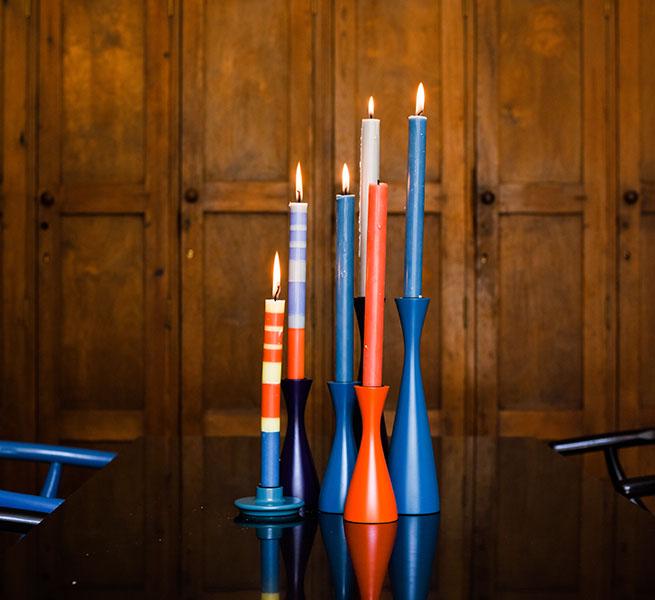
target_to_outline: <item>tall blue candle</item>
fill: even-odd
[[[422,269],[423,247],[425,172],[426,149],[426,134],[427,118],[422,115],[424,108],[424,90],[422,82],[418,88],[416,104],[416,115],[409,116],[408,169],[406,220],[406,229],[404,275],[404,297],[419,297],[422,293]]]
[[[336,311],[335,325],[336,329],[336,352],[335,361],[336,365],[335,382],[351,382],[353,378],[353,310],[354,274],[354,195],[349,194],[349,172],[345,163],[342,172],[342,194],[337,195],[336,200]]]

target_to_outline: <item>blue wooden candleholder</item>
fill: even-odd
[[[420,362],[420,346],[422,330],[429,303],[429,298],[414,298],[405,297],[395,299],[400,317],[404,340],[404,361],[398,402],[388,460],[389,469],[399,514],[410,515],[429,514],[439,512],[440,504],[437,476],[422,378]]]
[[[356,404],[354,387],[354,383],[328,382],[335,412],[335,433],[328,463],[323,480],[319,497],[319,508],[320,512],[343,514],[347,492],[357,456],[357,449],[354,436],[352,422],[354,405]]]
[[[258,521],[280,521],[297,519],[300,511],[304,504],[302,500],[296,497],[283,496],[283,486],[273,487],[271,488],[267,487],[257,486],[255,497],[246,497],[235,500],[235,505],[241,512],[241,514],[245,520]]]
[[[336,514],[330,514],[320,513],[319,520],[322,537],[329,563],[332,583],[334,590],[334,596],[336,600],[349,600],[355,597],[355,576],[346,541],[343,516]]]
[[[358,372],[358,382],[362,383],[363,361],[364,331],[365,307],[365,297],[354,297],[354,308],[358,327],[360,343],[360,356]],[[362,430],[362,421],[361,412],[358,403],[355,401],[353,411],[353,428],[356,446],[358,448],[361,442]],[[385,457],[388,457],[389,448],[389,444],[384,412],[381,417],[380,425],[382,446]]]
[[[415,516],[400,516],[398,522],[398,528],[389,568],[389,572],[394,600],[423,600],[428,597],[432,572],[432,566],[436,552],[440,519],[438,514]]]
[[[304,417],[307,400],[311,386],[312,380],[306,378],[297,380],[289,379],[282,379],[281,387],[285,400],[288,418],[286,434],[281,455],[280,474],[280,481],[286,495],[302,499],[304,503],[303,511],[312,511],[318,507],[319,483],[306,432]]]

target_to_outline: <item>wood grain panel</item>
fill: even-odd
[[[441,149],[441,113],[439,109],[441,102],[441,24],[440,3],[417,0],[402,3],[367,0],[357,2],[356,27],[357,46],[356,65],[358,75],[353,114],[359,129],[359,119],[365,116],[368,98],[373,95],[376,101],[375,116],[381,118],[381,176],[383,180],[395,183],[404,181],[406,173],[407,123],[405,117],[414,113],[416,88],[422,80],[426,89],[426,114],[430,117],[428,137],[430,145],[426,168],[426,180],[439,180],[442,162]]]
[[[204,344],[204,404],[205,408],[238,409],[252,409],[256,414],[259,410],[261,397],[261,344],[263,337],[264,299],[271,296],[272,259],[277,250],[280,255],[283,277],[287,278],[288,250],[288,218],[286,214],[221,214],[207,213],[204,220],[204,255],[205,259],[204,282],[205,329]],[[280,297],[286,298],[286,288]]]
[[[499,284],[498,351],[500,406],[504,409],[532,409],[543,408],[564,409],[579,408],[582,396],[582,287],[581,220],[575,216],[502,215],[499,221]]]
[[[61,151],[62,180],[67,183],[82,182],[141,182],[144,176],[145,112],[144,79],[145,29],[145,9],[143,1],[123,0],[102,0],[95,2],[80,2],[76,0],[64,0],[62,7],[62,124]]]
[[[144,244],[142,219],[137,216],[67,216],[62,217],[60,226],[61,262],[61,351],[59,367],[61,406],[67,408],[94,408],[117,409],[142,408],[144,403]]]
[[[298,34],[290,28],[289,1],[230,0],[206,3],[205,24],[207,34],[204,39],[206,96],[204,149],[206,178],[211,181],[252,180],[272,180],[283,179],[287,176],[289,132],[290,125],[288,96],[290,91],[291,66],[289,62],[290,36]]]
[[[646,213],[641,215],[640,252],[641,274],[640,272],[641,290],[639,299],[640,311],[640,376],[639,380],[640,404],[645,407],[655,407],[655,366],[653,362],[653,350],[655,346],[655,306],[653,300],[655,296],[655,213]]]
[[[425,270],[423,284],[423,296],[431,298],[423,332],[421,361],[423,369],[423,378],[427,405],[431,410],[440,408],[441,388],[441,365],[440,346],[441,328],[440,299],[441,279],[440,275],[441,249],[440,216],[432,214],[425,217],[424,261],[435,267]],[[400,386],[403,362],[403,336],[397,309],[394,300],[403,294],[404,272],[405,223],[404,215],[393,215],[388,218],[387,248],[388,262],[386,286],[384,357],[384,381],[391,387],[386,408],[391,411],[395,410]]]
[[[515,2],[503,0],[499,8],[499,36],[498,40],[499,128],[500,177],[503,182],[538,181],[579,182],[581,175],[582,130],[581,109],[581,3],[564,0],[550,0],[546,2]]]
[[[655,140],[653,136],[655,129],[655,106],[653,102],[655,95],[655,69],[653,69],[652,50],[655,43],[655,3],[642,0],[639,4],[639,36],[638,41],[633,39],[624,43],[639,44],[639,84],[640,104],[639,108],[641,123],[638,131],[625,131],[625,135],[638,135],[640,140],[640,167],[642,179],[651,182],[655,181]]]

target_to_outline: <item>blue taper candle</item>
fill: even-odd
[[[416,115],[409,116],[409,134],[407,178],[406,229],[404,273],[404,297],[419,297],[422,293],[422,269],[423,247],[425,172],[426,150],[426,134],[427,118],[422,115],[424,108],[424,92],[422,82],[417,92]]]
[[[335,382],[351,382],[353,378],[353,310],[354,276],[354,195],[349,194],[349,172],[345,163],[342,172],[342,194],[337,195],[336,200],[336,301],[335,335],[336,339],[335,361],[336,365]]]

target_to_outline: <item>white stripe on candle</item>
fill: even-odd
[[[265,311],[268,313],[272,313],[277,314],[284,313],[285,307],[285,301],[283,300],[266,299],[265,306]]]
[[[288,282],[306,282],[306,260],[302,260],[290,259],[289,262],[289,267]]]
[[[290,225],[290,231],[307,231],[307,226],[303,224],[297,225],[299,224],[294,224]]]
[[[292,248],[306,248],[307,244],[306,241],[290,241],[289,243],[289,247]]]
[[[261,420],[261,431],[270,433],[275,432],[280,432],[280,418],[262,417]]]
[[[281,333],[283,330],[283,326],[271,326],[265,325],[264,330],[268,332],[272,332]]]
[[[270,362],[264,361],[262,364],[262,383],[267,384],[279,384],[281,380],[281,362]]]
[[[305,329],[305,316],[302,314],[290,314],[288,318],[288,324],[289,328],[298,329]]]
[[[271,350],[277,350],[282,349],[282,344],[274,344],[264,343],[263,346],[264,349]]]

